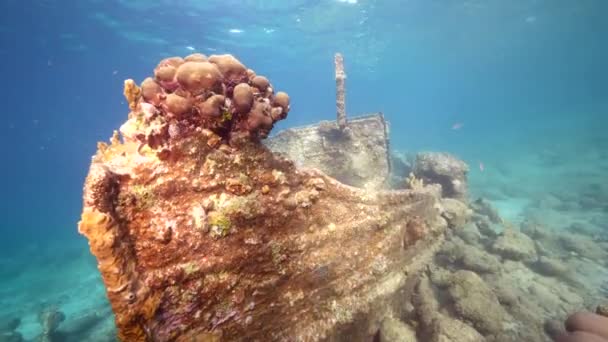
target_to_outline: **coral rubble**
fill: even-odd
[[[289,160],[274,154],[259,142],[290,109],[288,94],[274,91],[268,80],[247,68],[231,55],[205,57],[199,54],[183,57],[163,59],[154,72],[154,78],[146,78],[139,87],[131,80],[125,82],[125,94],[131,110],[127,121],[109,144],[100,142],[84,186],[84,206],[78,230],[89,239],[91,252],[95,255],[115,317],[119,338],[126,341],[310,340],[371,337],[383,320],[367,318],[374,312],[385,312],[416,272],[424,267],[436,249],[447,226],[460,221],[457,207],[446,217],[439,187],[430,185],[415,189],[375,192],[347,186],[317,170],[300,170]]]

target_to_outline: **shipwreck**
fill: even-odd
[[[372,340],[384,318],[399,314],[403,300],[411,294],[416,283],[414,275],[424,269],[450,226],[458,225],[467,214],[466,205],[459,206],[442,197],[441,186],[403,175],[404,189],[391,189],[385,182],[391,171],[388,144],[388,126],[381,114],[347,120],[344,110],[344,75],[341,56],[337,56],[338,121],[282,132],[263,144],[277,121],[286,118],[290,110],[290,97],[230,55],[193,55],[162,60],[150,76],[138,85],[132,80],[125,81],[124,93],[131,108],[127,120],[107,143],[99,143],[84,186],[84,206],[78,230],[89,240],[91,252],[95,255],[115,317],[118,335],[122,341],[265,341]]]

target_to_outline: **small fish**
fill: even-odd
[[[482,173],[485,169],[485,167],[483,162],[479,162],[479,169]]]
[[[186,50],[187,49],[191,51],[194,51],[196,49],[192,46],[186,46]]]
[[[53,66],[53,64],[52,60],[48,59],[50,60],[47,60],[47,66],[49,67]]]
[[[452,130],[460,130],[464,125],[463,123],[457,122],[458,123],[454,123],[451,127]]]
[[[115,70],[112,72],[112,75],[116,75],[118,72],[119,71]]]
[[[232,28],[234,29],[230,29],[229,32],[232,33],[238,34],[243,33],[243,30],[236,28]]]

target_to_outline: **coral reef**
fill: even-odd
[[[414,166],[413,172],[416,177],[422,179],[427,183],[432,183],[441,184],[444,197],[449,197],[461,199],[466,198],[467,192],[467,182],[466,177],[469,170],[468,165],[464,162],[447,153],[441,152],[422,152],[417,154]]]
[[[445,198],[441,200],[441,204],[443,209],[443,216],[451,227],[461,227],[466,224],[469,219],[471,215],[471,211],[467,205],[464,202],[450,198]]]
[[[423,275],[418,282],[413,304],[414,304],[420,324],[417,335],[420,341],[431,341],[435,342],[446,341],[478,342],[484,340],[483,336],[473,328],[459,320],[451,318],[440,311],[440,304],[436,297],[434,288],[429,278]]]
[[[393,317],[390,316],[385,318],[382,322],[380,326],[379,335],[379,341],[382,342],[407,341],[416,341],[416,334],[414,329],[401,321]]]
[[[565,259],[577,256],[598,262],[608,266],[608,243],[595,240],[590,236],[570,233],[568,232],[551,230],[543,225],[527,219],[522,225],[522,231],[533,239],[536,246],[540,253],[550,257]]]
[[[540,273],[545,275],[558,277],[562,278],[568,275],[569,271],[567,267],[562,261],[558,259],[554,259],[544,256],[540,256],[537,261],[535,269]]]
[[[504,258],[518,261],[531,262],[536,261],[537,257],[534,241],[526,235],[510,227],[505,227],[504,231],[501,233],[492,245],[492,251]]]
[[[438,257],[452,264],[458,265],[458,267],[466,270],[470,270],[481,274],[484,273],[497,273],[500,269],[500,262],[497,257],[476,246],[457,237],[453,237],[450,241],[447,241],[440,251]]]
[[[601,266],[603,259],[591,259],[578,253],[586,245],[589,255],[598,255],[601,242],[593,243],[581,236],[573,236],[568,233],[551,231],[539,224],[525,221],[521,224],[521,231],[511,224],[503,220],[487,201],[479,200],[471,204],[472,220],[448,232],[448,236],[435,257],[435,262],[419,280],[413,303],[418,315],[404,318],[404,323],[416,327],[416,335],[419,341],[433,340],[470,341],[545,341],[563,330],[563,321],[569,314],[579,310],[594,310],[599,300],[605,296],[600,285],[608,274]]]
[[[412,173],[415,155],[393,151],[390,151],[390,162],[391,168],[389,178],[389,186],[392,188],[403,188],[405,183],[407,186],[407,176]]]
[[[494,293],[489,287],[476,273],[470,271],[460,270],[451,275],[448,286],[448,292],[453,302],[454,308],[459,316],[472,323],[474,327],[481,333],[486,334],[496,334],[500,332],[504,323],[509,321],[506,313],[499,303],[498,299]]]
[[[289,97],[283,93],[275,94],[267,79],[257,76],[232,56],[193,56],[165,59],[156,67],[154,79],[146,79],[139,89],[132,80],[124,83],[131,114],[120,130],[123,140],[116,132],[109,144],[100,143],[85,183],[79,232],[86,236],[97,261],[116,320],[119,338],[124,341],[308,340],[369,338],[378,330],[387,309],[415,279],[414,275],[424,268],[440,244],[446,228],[463,221],[459,208],[442,202],[440,187],[431,185],[409,190],[371,191],[348,186],[315,169],[298,169],[293,162],[271,152],[258,140],[266,136],[277,119],[284,118],[289,108]]]
[[[471,208],[482,216],[486,216],[492,223],[498,224],[503,223],[501,218],[497,210],[491,206],[488,200],[483,198],[479,198],[471,203]]]

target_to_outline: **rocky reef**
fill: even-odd
[[[289,109],[289,96],[275,91],[267,79],[256,74],[230,55],[208,57],[198,54],[182,58],[163,59],[153,74],[138,86],[132,79],[125,82],[125,94],[131,111],[127,121],[108,143],[100,143],[84,185],[84,206],[78,231],[86,236],[98,264],[116,320],[119,338],[124,341],[312,340],[372,338],[390,310],[402,310],[392,304],[414,290],[415,273],[423,269],[441,243],[444,230],[466,220],[467,207],[443,200],[439,186],[429,185],[394,191],[370,191],[345,185],[318,170],[297,168],[291,160],[278,156],[261,144],[277,120],[284,119]]]
[[[536,222],[525,221],[519,227],[501,218],[486,200],[478,199],[469,205],[473,211],[467,223],[447,232],[445,243],[440,247],[428,269],[419,278],[414,296],[407,299],[401,304],[404,310],[390,322],[390,326],[383,325],[379,334],[383,341],[401,341],[397,338],[389,338],[393,331],[409,331],[409,341],[550,341],[551,337],[564,330],[564,319],[574,312],[582,310],[602,312],[603,306],[598,306],[608,293],[603,287],[608,271],[606,267],[607,253],[605,243],[592,241],[589,237],[551,230]]]
[[[434,183],[442,185],[442,194],[446,197],[462,199],[466,199],[467,193],[467,182],[466,178],[469,168],[467,164],[450,154],[443,152],[421,152],[416,155],[413,173],[419,178],[428,183]]]
[[[19,318],[11,317],[0,317],[0,341],[13,342],[22,342],[23,338],[21,334],[16,330],[19,326],[21,322]]]
[[[29,339],[24,338],[18,330],[22,322],[20,318],[12,317],[0,317],[0,341],[3,342],[74,342],[87,340],[102,341],[116,341],[112,329],[98,329],[109,313],[90,312],[84,315],[66,318],[66,316],[56,305],[42,306],[36,316],[36,320],[40,327],[40,333],[33,338]]]

